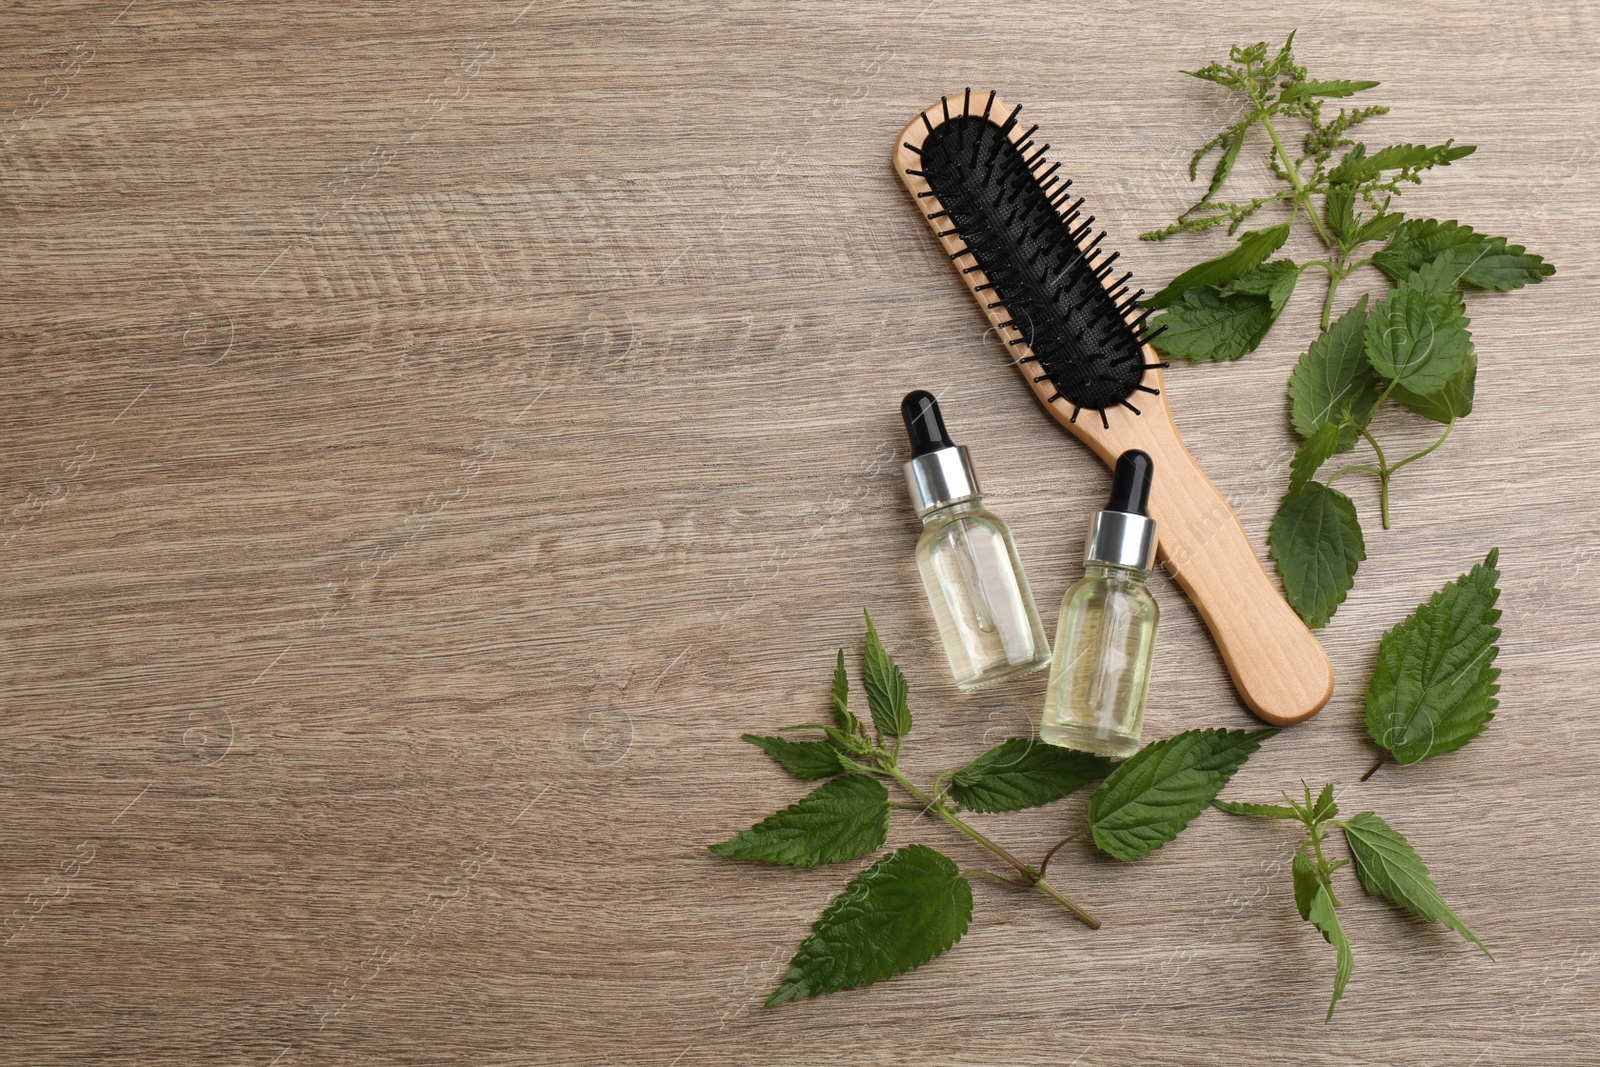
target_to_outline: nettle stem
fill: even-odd
[[[1381,447],[1376,440],[1364,427],[1361,431],[1361,435],[1373,449],[1378,462],[1377,468],[1364,465],[1353,465],[1336,472],[1335,478],[1347,470],[1356,469],[1368,470],[1378,475],[1380,482],[1380,503],[1383,529],[1390,529],[1390,485],[1393,475],[1407,465],[1423,458],[1442,446],[1452,432],[1454,423],[1452,418],[1438,438],[1425,448],[1392,464],[1388,463]],[[1393,390],[1393,382],[1378,403]]]
[[[1058,903],[1091,929],[1099,929],[1100,921],[1076,904],[1045,879],[1041,871],[1027,864],[1008,850],[962,820],[951,810],[942,797],[931,797],[912,782],[892,762],[883,769],[926,810],[932,813],[1016,870],[1022,879],[1021,883],[1006,883],[1040,892]]]
[[[1323,334],[1330,330],[1333,301],[1338,285],[1338,277],[1330,271],[1328,285],[1321,311],[1320,330]]]
[[[1249,92],[1261,116],[1262,125],[1271,140],[1276,155],[1283,169],[1284,174],[1294,190],[1294,198],[1298,205],[1304,208],[1308,218],[1323,244],[1330,248],[1337,247],[1337,241],[1318,216],[1311,201],[1310,192],[1303,183],[1296,167],[1290,159],[1272,122],[1271,109],[1263,106],[1263,100],[1253,87]]]
[[[1326,333],[1330,328],[1334,298],[1340,282],[1362,264],[1350,265],[1346,263],[1347,249],[1328,228],[1320,217],[1312,201],[1313,190],[1307,188],[1290,158],[1272,121],[1271,109],[1262,107],[1263,100],[1252,90],[1251,96],[1261,114],[1261,122],[1272,143],[1274,152],[1292,189],[1296,209],[1303,208],[1321,243],[1335,253],[1330,262],[1314,261],[1328,270],[1329,282],[1321,313],[1321,332]]]
[[[1441,446],[1449,436],[1454,427],[1454,418],[1446,426],[1440,437],[1427,447],[1414,454],[1399,461],[1388,468],[1391,475],[1408,464],[1423,458]]]
[[[1382,525],[1384,529],[1390,529],[1389,491],[1390,479],[1393,469],[1388,464],[1381,447],[1367,429],[1363,428],[1360,434],[1374,450],[1378,463],[1378,471],[1380,483],[1380,502]]]

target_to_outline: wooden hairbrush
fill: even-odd
[[[1159,556],[1208,626],[1244,703],[1269,724],[1288,725],[1308,719],[1329,701],[1335,678],[1325,651],[1268,579],[1235,513],[1190,456],[1170,415],[1162,385],[1162,362],[1148,343],[1155,334],[1136,305],[1143,290],[1129,294],[1130,273],[1110,281],[1117,254],[1099,248],[1105,233],[1090,237],[1094,217],[1080,218],[1082,198],[1069,202],[1068,186],[1038,144],[1016,121],[1021,107],[1010,109],[992,92],[974,97],[970,89],[925,110],[904,129],[893,154],[896,170],[960,274],[1038,398],[1052,416],[1111,466],[1124,450],[1138,448],[1152,456],[1156,473],[1148,509],[1159,525]]]

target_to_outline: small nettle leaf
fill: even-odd
[[[1480,734],[1496,709],[1499,669],[1493,665],[1498,652],[1498,549],[1494,549],[1484,561],[1442,589],[1381,638],[1376,667],[1366,695],[1367,733],[1400,764],[1410,764],[1461,748]]]
[[[1398,282],[1437,258],[1446,260],[1452,273],[1464,284],[1491,290],[1508,290],[1539,282],[1556,271],[1538,255],[1527,253],[1522,246],[1509,244],[1506,238],[1477,234],[1472,228],[1451,220],[1411,219],[1399,227],[1388,245],[1373,256],[1373,263]]]
[[[842,773],[846,768],[841,764],[839,752],[829,743],[818,741],[791,741],[783,737],[757,735],[747,733],[742,735],[742,739],[762,749],[776,762],[802,780],[816,780]]]
[[[852,774],[825,783],[800,800],[725,842],[708,846],[713,853],[732,858],[752,859],[800,867],[812,867],[865,855],[881,847],[887,839],[890,810],[887,790],[879,781],[865,774]]]
[[[1170,307],[1192,289],[1208,286],[1225,286],[1262,263],[1282,246],[1289,236],[1289,223],[1282,223],[1265,229],[1246,232],[1239,237],[1237,246],[1223,255],[1203,262],[1183,272],[1164,288],[1146,301],[1146,305],[1153,308]]]
[[[1274,314],[1270,297],[1262,294],[1220,292],[1210,287],[1192,288],[1176,303],[1152,321],[1164,330],[1153,342],[1167,356],[1194,361],[1229,361],[1238,359],[1257,348],[1273,324]]]
[[[1355,233],[1352,245],[1358,245],[1382,239],[1388,236],[1401,226],[1405,220],[1405,216],[1398,212],[1380,214],[1365,221]]]
[[[1292,808],[1281,805],[1223,801],[1219,799],[1212,801],[1212,806],[1230,815],[1275,819],[1296,820],[1300,818]]]
[[[1263,73],[1267,76],[1275,76],[1284,70],[1293,66],[1293,60],[1292,47],[1295,31],[1290,31],[1279,51]],[[1260,42],[1261,55],[1265,55],[1265,42]]]
[[[1380,178],[1385,171],[1398,171],[1406,175],[1437,166],[1446,166],[1475,152],[1475,145],[1455,145],[1453,139],[1440,146],[1408,144],[1386,146],[1369,156],[1365,154],[1364,146],[1357,144],[1328,176],[1332,183],[1358,185]]]
[[[1301,356],[1289,382],[1290,414],[1293,427],[1302,438],[1311,438],[1325,425],[1342,422],[1341,414],[1348,410],[1356,424],[1365,425],[1379,397],[1379,389],[1364,355],[1368,297],[1364,293],[1359,301],[1342,315],[1327,332],[1319,336]],[[1340,430],[1338,451],[1348,451],[1358,439],[1355,425],[1347,425]]]
[[[1052,802],[1109,773],[1113,765],[1108,758],[1040,742],[1029,738],[1012,738],[986,751],[953,775],[950,796],[965,808],[979,812],[1013,811]]]
[[[868,614],[866,618],[867,631],[862,669],[862,678],[873,720],[880,733],[893,737],[902,737],[912,729],[912,717],[908,705],[908,684],[903,674],[883,645]]]
[[[793,958],[781,982],[765,1002],[767,1006],[871,984],[916,967],[942,954],[963,937],[970,923],[973,903],[970,883],[947,856],[922,844],[911,844],[885,856],[855,878],[819,918]]]
[[[1491,955],[1485,946],[1446,904],[1432,880],[1428,869],[1404,836],[1372,812],[1363,812],[1348,820],[1343,827],[1359,882],[1368,893],[1393,902],[1408,912],[1424,919],[1441,923],[1475,944],[1487,955]]]
[[[1349,243],[1359,227],[1354,214],[1356,191],[1351,185],[1332,185],[1327,190],[1324,201],[1324,219],[1330,230],[1341,242]]]
[[[1213,729],[1192,730],[1148,745],[1118,766],[1090,798],[1088,816],[1095,844],[1106,853],[1124,861],[1142,858],[1177,837],[1192,819],[1207,807],[1237,770],[1276,729],[1250,731]]]
[[[1332,783],[1326,783],[1320,792],[1317,798],[1310,806],[1310,813],[1314,821],[1321,822],[1338,817],[1338,809],[1334,796],[1334,791]]]
[[[1211,149],[1219,147],[1223,150],[1215,166],[1207,191],[1200,202],[1205,204],[1219,191],[1229,176],[1236,162],[1244,141],[1242,128],[1230,127],[1211,142],[1197,151],[1191,161],[1190,180],[1195,180],[1199,163]]]
[[[841,731],[851,734],[859,733],[862,729],[858,720],[848,708],[848,680],[845,667],[844,653],[841,648],[837,653],[836,664],[831,683],[830,698],[835,711],[836,725]]]
[[[1205,202],[1218,193],[1228,176],[1234,172],[1234,163],[1238,163],[1238,152],[1245,143],[1245,133],[1241,130],[1228,130],[1221,137],[1222,155],[1216,161],[1216,167],[1211,173],[1211,184],[1205,189],[1205,196],[1199,199]],[[1190,167],[1189,181],[1194,181],[1194,168]]]
[[[1413,169],[1444,165],[1475,153],[1475,145],[1456,145],[1451,138],[1444,145],[1432,146],[1413,144],[1390,145],[1380,149],[1367,158],[1368,167],[1377,171],[1396,169]]]
[[[1342,997],[1352,970],[1353,958],[1348,940],[1342,929],[1335,911],[1336,903],[1332,892],[1302,847],[1296,854],[1292,863],[1292,875],[1296,905],[1302,919],[1312,924],[1329,944],[1336,948],[1336,972],[1332,995],[1325,1021],[1330,1020],[1338,1002]]]
[[[1345,98],[1374,87],[1381,83],[1374,81],[1331,80],[1333,81],[1308,81],[1295,83],[1286,87],[1280,96],[1280,101],[1287,102],[1306,97]]]
[[[1408,276],[1407,280],[1377,303],[1370,314],[1365,333],[1365,353],[1370,364],[1378,374],[1417,394],[1428,395],[1444,388],[1473,355],[1472,339],[1459,290],[1446,279],[1443,293],[1440,280],[1448,276],[1448,264],[1430,264]]]
[[[1337,452],[1342,436],[1340,423],[1329,422],[1321,426],[1311,437],[1301,444],[1291,462],[1290,487],[1291,492],[1308,482],[1322,465]]]
[[[1432,394],[1422,395],[1397,385],[1391,393],[1391,398],[1410,411],[1436,422],[1447,423],[1470,414],[1473,407],[1477,361],[1475,354],[1470,356],[1455,375],[1448,380],[1442,388]]]
[[[1238,277],[1226,287],[1227,292],[1268,296],[1274,320],[1279,316],[1293,292],[1302,269],[1290,259],[1278,259],[1253,268]]]
[[[1357,569],[1365,557],[1364,540],[1353,502],[1339,490],[1315,481],[1308,481],[1290,490],[1284,497],[1267,533],[1269,550],[1283,580],[1286,599],[1310,629],[1325,626],[1351,589]]]

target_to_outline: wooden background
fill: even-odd
[[[1192,3],[1081,5],[495,3],[357,4],[99,1],[8,6],[0,25],[0,206],[5,400],[0,412],[0,918],[0,1058],[9,1063],[945,1064],[1600,1064],[1600,816],[1594,803],[1597,540],[1594,404],[1584,376],[1599,318],[1600,7],[1593,4]],[[895,132],[940,92],[992,87],[1027,105],[1141,281],[1159,285],[1223,239],[1138,243],[1196,192],[1182,174],[1190,148],[1231,115],[1221,92],[1178,75],[1242,43],[1294,29],[1314,76],[1382,79],[1370,141],[1475,142],[1480,150],[1405,198],[1404,207],[1512,236],[1559,266],[1537,289],[1468,297],[1481,358],[1477,410],[1437,454],[1397,478],[1393,531],[1377,530],[1373,487],[1352,480],[1370,546],[1355,592],[1323,635],[1340,679],[1326,712],[1268,745],[1229,793],[1263,800],[1301,780],[1338,782],[1347,812],[1375,808],[1408,834],[1495,961],[1350,889],[1342,915],[1356,950],[1350,995],[1324,1027],[1333,953],[1293,912],[1285,831],[1208,815],[1157,856],[1127,866],[1068,848],[1051,869],[1106,925],[1091,933],[1039,900],[980,883],[973,930],[946,958],[880,987],[766,1011],[759,1006],[802,934],[857,865],[798,873],[718,861],[703,848],[803,792],[737,737],[820,715],[834,648],[857,649],[866,606],[910,675],[918,723],[906,762],[925,778],[1034,721],[1044,677],[968,698],[949,685],[913,563],[896,401],[910,387],[934,388],[1018,538],[1050,628],[1107,472],[1038,409],[990,340],[887,164]],[[1482,740],[1457,754],[1355,783],[1374,755],[1361,730],[1362,696],[1380,633],[1498,544],[1503,562],[1502,709]],[[1173,409],[1192,449],[1261,545],[1288,467],[1283,385],[1317,313],[1310,277],[1272,338],[1239,365],[1172,370]],[[1189,604],[1166,581],[1147,734],[1250,724]],[[1031,854],[1080,823],[1081,798],[985,824]],[[892,834],[980,859],[944,829],[905,823]],[[1383,439],[1420,448],[1431,426],[1394,417]]]

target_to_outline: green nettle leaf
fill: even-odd
[[[1555,267],[1536,255],[1529,253],[1520,245],[1508,245],[1504,238],[1494,238],[1480,247],[1462,246],[1452,248],[1448,254],[1452,270],[1463,284],[1492,291],[1506,291],[1537,283],[1555,273]]]
[[[1222,801],[1224,800],[1212,800],[1212,806],[1230,815],[1277,819],[1294,820],[1300,818],[1292,808],[1280,805]]]
[[[1414,169],[1448,165],[1454,161],[1472,155],[1477,147],[1473,145],[1455,145],[1454,139],[1448,139],[1444,145],[1432,146],[1405,144],[1388,146],[1369,157],[1371,166],[1380,171],[1394,169]]]
[[[1111,772],[1113,764],[1108,758],[1023,738],[1012,738],[985,752],[953,775],[949,795],[966,809],[979,812],[1011,811],[1050,803]]]
[[[1286,598],[1309,628],[1324,627],[1346,597],[1360,563],[1365,559],[1364,540],[1353,502],[1340,490],[1309,480],[1285,494],[1268,532],[1269,551],[1282,577]]]
[[[1382,239],[1390,235],[1404,223],[1406,217],[1401,213],[1396,212],[1377,215],[1364,222],[1356,232],[1352,245],[1358,245]]]
[[[839,752],[829,743],[817,741],[791,741],[785,738],[773,736],[761,736],[747,733],[742,735],[742,739],[760,748],[784,768],[803,780],[818,780],[842,773],[846,768],[841,764]]]
[[[1237,359],[1257,348],[1274,322],[1272,302],[1268,295],[1245,293],[1221,293],[1210,287],[1191,288],[1176,304],[1152,321],[1165,329],[1153,342],[1162,352],[1172,357],[1196,361],[1229,361]]]
[[[1118,766],[1091,797],[1087,814],[1095,843],[1102,851],[1126,862],[1148,855],[1176,837],[1198,813],[1205,809],[1237,770],[1277,730],[1270,728],[1253,731],[1213,729],[1192,730],[1148,745]]]
[[[1409,275],[1407,280],[1377,303],[1370,314],[1365,333],[1365,355],[1375,371],[1386,379],[1397,379],[1400,386],[1425,396],[1443,389],[1473,355],[1472,341],[1460,292],[1452,286],[1445,292],[1436,291],[1436,281],[1444,272],[1430,266]]]
[[[1310,813],[1314,821],[1321,822],[1337,817],[1339,809],[1335,801],[1332,783],[1326,783],[1317,798],[1310,806]]]
[[[908,705],[908,684],[903,674],[885,649],[868,614],[866,620],[867,630],[862,672],[862,678],[873,720],[880,733],[893,737],[902,737],[912,729],[912,718]]]
[[[1333,991],[1325,1021],[1330,1020],[1338,1002],[1342,997],[1352,969],[1353,959],[1349,944],[1336,915],[1336,903],[1333,894],[1302,847],[1296,854],[1292,863],[1292,875],[1296,905],[1302,919],[1311,923],[1329,944],[1335,946],[1337,961]]]
[[[1293,427],[1302,438],[1312,438],[1322,426],[1343,421],[1340,416],[1347,408],[1357,424],[1365,425],[1379,397],[1379,388],[1364,354],[1368,296],[1364,293],[1359,301],[1341,316],[1326,333],[1319,336],[1301,356],[1289,382],[1290,414]],[[1357,442],[1357,430],[1353,424],[1340,430],[1338,452],[1347,451]]]
[[[890,810],[887,790],[879,781],[865,774],[851,774],[823,784],[798,802],[765,819],[726,842],[708,846],[712,853],[733,858],[753,859],[799,867],[812,867],[865,855],[881,847],[887,838]]]
[[[1164,288],[1146,301],[1146,305],[1153,308],[1170,307],[1192,289],[1208,286],[1220,287],[1228,284],[1262,263],[1287,241],[1290,230],[1288,222],[1240,235],[1237,247],[1223,255],[1203,262],[1183,272]]]
[[[1210,145],[1197,152],[1191,162],[1190,173],[1190,181],[1195,180],[1199,162],[1212,147],[1222,147],[1223,151],[1213,171],[1212,178],[1202,202],[1208,200],[1218,192],[1226,181],[1236,162],[1244,141],[1242,131],[1229,128]]]
[[[848,734],[854,734],[862,732],[859,721],[848,708],[848,681],[846,673],[843,650],[839,649],[837,655],[835,670],[832,679],[830,695],[838,729]]]
[[[1448,164],[1475,152],[1475,145],[1455,145],[1453,139],[1440,146],[1408,144],[1386,146],[1369,156],[1353,149],[1328,175],[1330,181],[1337,184],[1360,184],[1378,178],[1385,171],[1398,171],[1410,173]],[[1357,144],[1356,149],[1365,147]]]
[[[1437,392],[1427,395],[1421,395],[1399,386],[1392,391],[1391,398],[1410,411],[1437,422],[1447,423],[1470,414],[1473,406],[1477,360],[1475,354],[1470,356],[1458,372]]]
[[[1328,188],[1324,201],[1324,218],[1331,232],[1342,242],[1348,243],[1358,228],[1354,213],[1354,206],[1357,193],[1354,187],[1346,185],[1333,185]]]
[[[1327,98],[1342,98],[1351,96],[1358,92],[1375,87],[1381,83],[1374,81],[1332,80],[1334,81],[1309,81],[1294,83],[1284,90],[1280,97],[1280,101],[1287,102],[1311,96]]]
[[[1522,246],[1509,244],[1506,238],[1477,234],[1469,227],[1451,220],[1411,219],[1398,228],[1388,246],[1373,256],[1373,263],[1397,282],[1432,261],[1444,257],[1461,283],[1490,290],[1508,290],[1539,282],[1556,271],[1538,255],[1527,253]]]
[[[1441,256],[1422,264],[1409,274],[1401,284],[1404,288],[1422,291],[1432,295],[1447,298],[1454,296],[1459,298],[1460,277],[1449,257]]]
[[[824,912],[793,958],[782,980],[766,1002],[767,1006],[871,984],[916,967],[940,955],[963,937],[971,921],[972,887],[952,860],[928,846],[913,844],[886,855],[855,878]]]
[[[1368,893],[1393,902],[1411,914],[1443,924],[1477,945],[1487,955],[1492,956],[1486,947],[1453,912],[1440,895],[1425,865],[1405,837],[1372,812],[1364,812],[1348,820],[1343,827],[1359,881]]]
[[[1367,733],[1399,763],[1410,764],[1461,748],[1481,733],[1497,706],[1499,669],[1493,665],[1499,649],[1497,548],[1484,561],[1442,589],[1381,638],[1377,664],[1366,695]]]
[[[1274,321],[1279,316],[1293,292],[1302,269],[1290,259],[1280,259],[1263,264],[1244,273],[1227,286],[1227,292],[1268,296]]]
[[[1301,444],[1291,462],[1290,491],[1294,491],[1311,479],[1322,465],[1337,452],[1342,435],[1340,424],[1330,422],[1324,424],[1309,438]]]

